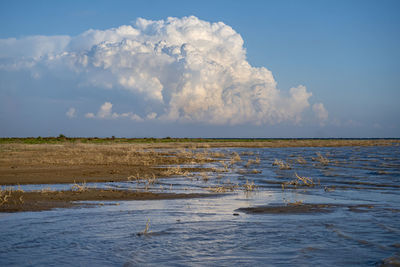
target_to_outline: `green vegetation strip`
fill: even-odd
[[[395,139],[358,139],[336,138],[321,138],[323,139],[315,138],[280,138],[282,139],[274,138],[173,138],[169,137],[163,138],[123,138],[109,137],[105,138],[93,137],[67,137],[61,134],[57,137],[28,137],[22,138],[12,137],[0,138],[0,144],[14,143],[29,144],[46,144],[69,143],[106,143],[104,144],[110,143],[114,144],[119,143],[211,143],[246,142],[250,143],[255,142],[267,142],[272,143],[284,141],[286,142],[291,141],[327,142],[328,141],[346,141],[355,140],[359,141],[364,140],[397,140]]]

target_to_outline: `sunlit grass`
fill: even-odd
[[[228,184],[222,184],[224,185],[219,185],[207,187],[206,189],[209,191],[216,193],[222,193],[231,192],[235,191],[238,187],[238,185]]]
[[[288,186],[294,186],[296,189],[299,185],[300,186],[312,187],[316,185],[315,184],[313,180],[311,178],[300,176],[296,173],[295,172],[295,176],[296,178],[292,180],[281,184],[283,190]]]
[[[10,190],[3,190],[0,186],[0,206],[4,205],[5,204],[10,200],[8,199],[12,197],[11,196],[12,191]]]
[[[291,168],[290,164],[283,161],[284,160],[275,159],[272,165],[274,166],[278,166],[280,168],[278,169],[285,170],[290,170]]]
[[[140,232],[136,235],[147,235],[151,232],[149,231],[150,227],[150,219],[148,219],[146,223],[145,229],[141,232]]]
[[[257,187],[254,182],[255,181],[249,182],[247,179],[246,182],[243,186],[243,189],[248,192],[255,191]]]
[[[86,184],[86,181],[82,182],[84,183],[79,184],[74,181],[74,183],[71,187],[71,189],[72,191],[83,192],[88,190],[88,188]]]
[[[12,198],[12,195],[16,193],[20,193],[19,194],[24,192],[19,186],[17,190],[15,190],[10,187],[3,189],[0,185],[0,207],[9,203],[11,204],[10,202]],[[18,199],[18,194],[16,199],[15,197],[12,204],[19,205],[23,205],[24,203],[23,196],[21,195]]]
[[[314,161],[317,161],[323,165],[327,165],[330,162],[328,158],[323,156],[320,152],[315,153],[318,155],[316,157],[312,157],[313,162]]]
[[[252,165],[256,164],[260,164],[260,158],[258,157],[255,158],[257,159],[249,159],[245,165],[246,168],[250,167]]]
[[[237,152],[233,152],[232,155],[231,159],[230,160],[230,164],[233,165],[237,162],[240,162],[241,161],[241,157],[240,156]]]
[[[297,163],[302,164],[306,164],[307,162],[302,156],[298,156],[295,160]]]

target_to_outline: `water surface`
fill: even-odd
[[[243,266],[266,265],[316,265],[331,266],[378,265],[383,259],[400,254],[400,150],[398,146],[384,147],[299,148],[264,148],[212,149],[228,153],[237,152],[242,160],[229,167],[229,172],[209,172],[206,179],[200,173],[192,176],[162,179],[150,187],[150,191],[179,192],[203,192],[208,188],[230,183],[242,186],[247,180],[256,184],[259,188],[253,192],[238,190],[221,195],[198,199],[107,202],[92,208],[57,209],[52,211],[0,214],[0,266],[48,265],[151,266],[197,266],[212,265],[225,266],[235,264]],[[298,214],[249,214],[237,211],[238,208],[271,205],[289,205],[295,203],[320,203],[337,205],[329,212],[322,212]],[[314,187],[300,186],[296,188],[287,185],[283,191],[281,184],[296,179],[295,174],[313,179]],[[141,189],[145,184],[132,182],[99,184],[98,187],[116,187],[122,189]],[[291,169],[282,169],[273,165],[275,158],[290,163]],[[150,233],[146,235],[137,235],[145,229],[146,221],[150,220]],[[323,164],[317,160],[317,153],[328,159],[329,163]],[[223,163],[215,162],[205,167],[222,168]],[[254,160],[258,157],[261,162],[245,166],[249,159]],[[70,185],[56,185],[56,189],[67,190]],[[40,189],[40,186],[26,186],[23,190]]]

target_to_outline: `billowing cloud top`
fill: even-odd
[[[252,67],[247,61],[242,37],[229,26],[221,22],[211,23],[192,16],[155,21],[139,18],[134,26],[126,25],[106,30],[89,30],[75,37],[65,36],[35,36],[19,39],[12,38],[0,40],[0,68],[7,70],[30,69],[36,78],[41,78],[41,73],[63,75],[67,75],[81,85],[112,89],[127,90],[142,102],[147,103],[146,110],[137,110],[133,104],[131,112],[123,114],[111,113],[111,102],[103,106],[98,115],[91,114],[86,117],[111,118],[131,117],[138,121],[145,117],[153,119],[221,124],[238,124],[247,123],[258,124],[275,123],[283,121],[300,121],[302,112],[310,106],[308,100],[311,95],[304,86],[293,87],[287,92],[279,92],[272,74],[268,69]]]

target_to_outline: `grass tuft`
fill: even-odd
[[[322,165],[326,165],[330,162],[328,158],[324,157],[320,152],[315,153],[317,154],[317,157],[312,157],[313,162],[314,161],[317,161],[321,163]]]
[[[279,169],[284,170],[290,170],[291,168],[290,164],[283,161],[284,160],[275,159],[274,163],[271,165],[276,166],[280,167],[279,168]]]
[[[81,184],[77,184],[74,180],[74,183],[71,187],[71,189],[72,191],[83,192],[88,190],[88,188],[86,184],[86,181],[85,181]]]
[[[248,192],[255,191],[257,187],[254,182],[253,180],[251,183],[247,180],[246,179],[246,183],[243,185],[243,189]]]
[[[232,165],[236,163],[236,162],[240,162],[241,160],[241,159],[240,155],[236,152],[235,151],[232,155],[232,157],[230,161],[231,166]]]
[[[281,184],[282,188],[282,190],[284,190],[286,186],[294,186],[296,189],[297,187],[298,186],[304,186],[311,187],[315,186],[315,184],[313,180],[311,178],[299,176],[297,173],[295,173],[296,179]]]

